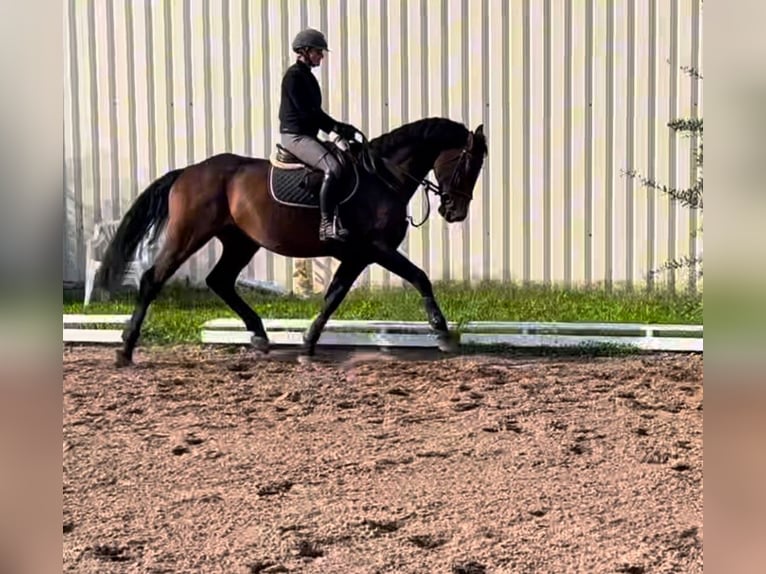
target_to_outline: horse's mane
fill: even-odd
[[[454,142],[455,146],[461,146],[465,141],[469,130],[463,124],[446,118],[434,117],[421,119],[401,126],[369,141],[372,150],[383,156],[388,155],[391,151],[402,147],[411,141],[427,139],[432,141],[436,140],[450,142]]]

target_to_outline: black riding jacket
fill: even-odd
[[[283,77],[281,87],[281,99],[279,111],[280,133],[306,134],[315,137],[320,129],[328,133],[332,131],[337,122],[321,108],[322,98],[319,84],[308,65],[300,61],[296,62],[288,68]]]

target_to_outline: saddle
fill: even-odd
[[[277,143],[275,152],[270,158],[269,189],[273,199],[279,203],[293,207],[301,207],[319,209],[319,191],[323,177],[323,172],[306,164],[286,149]],[[339,199],[338,205],[345,203],[356,193],[359,181],[358,171],[348,152],[344,151],[332,142],[325,141],[321,143],[338,159],[343,169],[343,175],[337,183],[338,187]]]
[[[295,169],[304,168],[313,171],[320,171],[303,162],[280,144],[276,143],[276,150],[270,159],[271,163],[276,167],[283,169]],[[341,164],[344,169],[350,164],[348,152],[343,150],[333,143],[328,141],[322,141],[321,143]]]
[[[293,154],[286,149],[278,143],[276,145],[276,155],[275,157],[277,161],[283,164],[288,164],[288,166],[293,167],[302,166],[309,167]]]

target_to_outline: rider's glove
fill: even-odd
[[[354,139],[358,130],[353,126],[349,124],[341,122],[338,122],[333,130],[341,137],[349,141]]]

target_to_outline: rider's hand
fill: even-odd
[[[353,126],[349,124],[338,122],[334,129],[337,134],[344,139],[349,140],[349,141],[355,139],[357,129]]]

